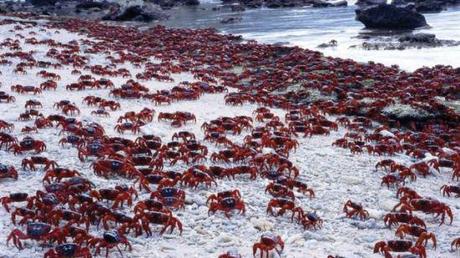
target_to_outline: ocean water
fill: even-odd
[[[299,8],[290,8],[270,9],[266,8],[248,9],[243,12],[231,12],[228,7],[224,7],[214,0],[208,0],[197,7],[170,9],[171,18],[163,23],[167,26],[197,28],[213,27],[224,33],[240,34],[246,39],[254,39],[263,43],[283,43],[321,51],[326,55],[344,58],[349,58],[362,62],[373,61],[391,65],[396,64],[406,70],[414,70],[423,66],[433,66],[438,64],[451,65],[455,67],[460,67],[460,46],[418,49],[394,50],[365,50],[360,47],[352,48],[351,46],[361,46],[364,41],[363,37],[373,32],[366,30],[360,22],[355,20],[355,12],[356,6],[352,5],[347,7],[318,9],[309,7]],[[433,33],[440,39],[456,40],[460,41],[460,5],[439,13],[424,14],[430,27],[416,30],[415,32]],[[334,38],[338,43],[337,47],[323,49],[316,47],[322,43],[327,43]],[[242,21],[232,24],[221,24],[221,20],[229,17],[239,17]],[[221,9],[213,12],[213,6]]]

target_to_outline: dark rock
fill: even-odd
[[[335,47],[337,46],[337,41],[335,40],[331,40],[331,41],[327,43],[323,43],[317,46],[318,48],[322,48]]]
[[[301,4],[297,1],[289,0],[265,0],[265,6],[268,8],[272,8],[289,7],[293,7],[298,6]]]
[[[317,8],[332,7],[336,7],[347,6],[347,1],[345,0],[336,1],[320,0],[222,0],[223,4],[228,4],[238,2],[240,7],[241,6],[248,8],[257,8],[263,6],[270,8],[284,8],[295,7],[312,6]],[[238,7],[232,7],[232,11],[242,11],[245,10]]]
[[[356,10],[356,19],[364,24],[367,28],[380,29],[414,29],[420,27],[427,26],[425,18],[422,14],[416,12],[408,8],[403,7],[399,7],[392,5],[382,4],[380,5]]]
[[[29,1],[32,5],[37,6],[51,6],[55,5],[58,0],[31,0]]]
[[[314,8],[318,8],[335,7],[346,7],[347,5],[347,1],[343,0],[344,1],[333,2],[329,2],[321,0],[315,0],[312,5]]]
[[[440,12],[444,10],[448,7],[453,5],[460,4],[460,0],[393,0],[392,4],[399,6],[405,6],[409,4],[413,4],[416,11],[422,13],[435,13]]]
[[[243,19],[240,17],[227,17],[229,18],[224,18],[224,19],[219,22],[223,24],[228,24],[240,22]]]
[[[290,44],[288,43],[290,42],[276,42],[271,45],[278,47],[282,47]]]
[[[344,7],[348,6],[348,2],[345,0],[341,0],[343,1],[338,1],[333,3],[333,7]]]
[[[387,3],[386,2],[386,0],[358,0],[356,3],[356,5],[362,7],[373,6],[383,4]]]
[[[183,3],[184,5],[189,6],[195,6],[200,4],[199,0],[185,0]]]
[[[380,38],[374,38],[372,42],[364,42],[361,47],[366,50],[401,50],[413,48],[421,49],[424,48],[445,47],[460,46],[460,41],[451,40],[437,39],[434,34],[422,33],[418,33],[416,34],[406,34],[398,37],[394,37],[385,39]]]
[[[242,4],[248,8],[257,8],[262,7],[263,3],[263,0],[243,0]]]
[[[177,3],[175,1],[165,0],[154,0],[153,3],[158,5],[161,6],[162,9],[170,9],[174,7]]]
[[[147,2],[152,3],[160,6],[164,9],[169,9],[174,7],[175,6],[183,5],[190,6],[195,6],[200,4],[199,1],[200,0],[150,0]]]
[[[75,8],[78,10],[85,10],[97,8],[100,9],[105,9],[109,8],[110,4],[109,4],[105,2],[95,2],[89,1],[91,2],[83,2],[76,5]]]
[[[245,10],[244,6],[237,4],[239,5],[231,5],[231,11],[234,12],[240,12],[245,11]]]
[[[405,6],[409,3],[411,2],[407,0],[394,0],[390,3],[393,5],[404,7]]]
[[[436,37],[434,34],[424,33],[419,33],[415,34],[412,34],[403,36],[398,39],[400,43],[401,42],[420,43],[435,43],[436,39]]]
[[[150,22],[154,20],[160,20],[165,18],[165,15],[160,10],[153,7],[155,5],[147,5],[142,6],[136,5],[123,8],[112,8],[112,12],[102,18],[102,20],[123,21]]]
[[[0,14],[5,14],[10,12],[11,10],[11,9],[8,5],[2,4],[0,6]]]
[[[436,13],[441,12],[444,8],[442,7],[446,5],[439,1],[433,1],[427,0],[429,1],[420,2],[415,4],[415,8],[418,12],[425,13]]]
[[[407,125],[416,122],[425,122],[431,119],[441,118],[441,113],[435,111],[429,112],[422,108],[404,104],[396,104],[388,106],[383,109],[382,114],[386,116],[391,119],[398,121],[403,125]]]

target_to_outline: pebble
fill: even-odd
[[[260,231],[270,231],[274,228],[273,223],[263,218],[251,218],[250,222],[253,224],[254,228],[255,228]]]
[[[204,235],[209,235],[209,233],[204,229],[203,228],[201,225],[199,225],[194,228],[192,229],[195,231],[199,234]]]

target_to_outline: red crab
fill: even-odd
[[[44,182],[51,183],[51,180],[55,180],[55,181],[59,182],[64,178],[70,178],[78,176],[82,176],[81,175],[78,171],[70,169],[57,167],[59,168],[50,169],[46,171],[44,176],[43,179]]]
[[[29,158],[24,158],[22,161],[22,166],[24,170],[28,168],[29,169],[35,171],[36,169],[36,165],[45,165],[44,169],[46,170],[50,169],[48,168],[54,169],[59,166],[58,165],[54,160],[49,160],[48,158],[40,156],[33,156]]]
[[[0,164],[0,179],[9,178],[11,178],[17,180],[18,178],[18,173],[14,167],[12,166],[8,166],[1,163]]]
[[[302,208],[298,207],[296,208],[295,208],[291,219],[293,220],[295,216],[296,217],[298,222],[303,225],[304,229],[318,229],[322,228],[323,220],[315,213],[317,212],[304,212]]]
[[[223,199],[224,198],[230,197],[237,198],[241,198],[241,194],[239,190],[237,189],[233,189],[235,190],[230,190],[222,192],[220,192],[216,194],[211,194],[207,199],[206,205],[207,204],[211,201],[219,201]]]
[[[20,250],[23,249],[22,244],[20,240],[30,239],[47,242],[48,241],[56,241],[60,244],[65,243],[65,238],[61,229],[56,227],[53,231],[51,225],[44,223],[36,222],[27,224],[26,233],[24,233],[18,229],[14,229],[7,237],[7,245],[12,240],[14,245]]]
[[[230,250],[225,253],[218,256],[218,258],[242,258],[242,257],[238,252],[237,250]]]
[[[146,211],[155,211],[165,213],[171,213],[171,212],[162,202],[151,199],[145,199],[147,200],[137,202],[137,203],[133,209],[135,214],[142,214]]]
[[[399,207],[402,212],[409,211],[410,213],[413,211],[421,211],[425,213],[431,213],[436,215],[436,217],[441,216],[441,220],[440,225],[444,224],[446,214],[450,219],[450,225],[453,219],[453,214],[449,206],[437,200],[428,198],[417,198],[415,199],[401,198],[401,202],[392,209],[395,210]]]
[[[210,213],[214,213],[218,210],[220,210],[224,212],[226,217],[230,219],[230,215],[229,212],[234,209],[235,209],[239,210],[241,214],[245,214],[245,205],[243,200],[239,197],[230,196],[228,197],[220,198],[216,200],[217,199],[212,199],[208,212],[208,214]]]
[[[363,208],[361,204],[359,204],[355,203],[350,200],[348,200],[345,204],[343,210],[343,212],[345,212],[347,217],[350,218],[356,215],[362,220],[366,220],[369,216],[369,213]]]
[[[91,115],[93,115],[101,117],[110,117],[110,113],[103,109],[98,109],[94,111],[91,111]]]
[[[453,240],[451,244],[452,251],[453,250],[455,249],[453,248],[458,249],[460,248],[460,238],[457,238]]]
[[[183,230],[182,228],[182,224],[177,218],[173,217],[171,213],[166,213],[155,211],[153,212],[146,212],[138,216],[141,221],[142,225],[142,227],[148,236],[151,236],[152,234],[151,230],[149,226],[150,223],[161,225],[163,225],[163,229],[159,232],[161,236],[170,226],[170,232],[171,234],[177,225],[181,235]]]
[[[7,212],[11,211],[10,210],[8,204],[12,203],[13,202],[32,202],[30,201],[34,198],[29,196],[27,193],[11,193],[7,196],[4,196],[0,198],[0,201]]]
[[[289,198],[292,200],[296,199],[294,194],[290,189],[283,185],[272,182],[267,185],[265,192],[269,192],[273,197],[288,198]]]
[[[384,222],[386,226],[387,224],[390,229],[392,225],[400,223],[404,223],[417,225],[426,228],[426,226],[425,222],[421,219],[415,216],[408,213],[402,212],[393,212],[386,214],[384,217]]]
[[[402,240],[406,234],[414,236],[418,238],[415,244],[416,246],[420,245],[424,245],[426,247],[428,240],[432,240],[433,246],[436,250],[436,238],[434,234],[434,233],[429,232],[424,228],[414,225],[403,224],[398,227],[398,228],[395,233],[395,235],[400,237]]]
[[[208,169],[201,169],[201,167],[197,167],[195,166],[190,168],[185,172],[181,178],[181,182],[182,182],[191,187],[196,188],[200,183],[204,184],[209,187],[212,186],[213,182],[217,187],[217,183],[208,173],[204,172]]]
[[[39,140],[34,140],[34,139],[30,137],[25,137],[21,142],[20,140],[19,144],[14,144],[9,147],[9,150],[12,150],[15,155],[20,154],[24,151],[27,151],[34,150],[37,154],[46,150],[46,146],[44,142]]]
[[[109,250],[113,248],[117,248],[117,249],[123,257],[123,255],[121,251],[118,246],[118,245],[122,244],[125,245],[125,250],[127,247],[129,251],[133,250],[131,245],[127,239],[121,232],[113,231],[107,231],[109,232],[104,232],[102,238],[93,238],[88,241],[89,242],[89,246],[95,246],[96,248],[95,255],[99,255],[101,251],[101,249],[105,248],[106,250],[106,258],[108,257],[109,251]]]
[[[374,253],[382,253],[384,254],[386,258],[392,257],[390,253],[391,252],[407,252],[407,251],[419,256],[421,258],[427,258],[425,247],[420,245],[413,245],[412,241],[402,240],[391,240],[386,242],[384,241],[377,242],[374,247]]]
[[[73,104],[69,104],[65,105],[62,109],[62,111],[65,115],[69,115],[73,116],[81,114],[80,113],[80,111],[78,107],[77,107]]]
[[[122,134],[126,131],[130,131],[134,134],[140,133],[140,127],[143,125],[139,123],[124,122],[126,123],[118,124],[113,128],[119,133]]]
[[[137,198],[138,194],[136,190],[134,188],[125,186],[117,186],[113,189],[104,189],[94,190],[90,192],[90,196],[91,196],[99,200],[105,199],[106,200],[114,201],[114,203],[112,207],[114,209],[118,208],[119,206],[123,207],[123,203],[126,201],[128,205],[128,206],[132,206],[133,195]]]
[[[131,178],[140,174],[140,172],[127,160],[105,159],[100,159],[92,163],[93,170],[96,175],[101,176],[108,178],[109,175],[113,173],[130,178]]]
[[[185,198],[185,192],[182,190],[177,188],[171,187],[164,187],[154,192],[152,192],[150,198],[152,199],[156,199],[163,203],[166,206],[170,208],[175,209],[184,208]]]
[[[92,258],[89,247],[81,247],[81,246],[74,243],[66,243],[57,246],[53,249],[49,250],[45,253],[44,258],[60,258],[64,257],[69,258],[73,257],[78,258],[76,257],[83,258]]]
[[[11,132],[15,127],[13,123],[9,123],[3,120],[0,120],[0,131],[7,130],[5,131]]]
[[[451,193],[455,194],[455,197],[459,198],[460,196],[460,185],[443,185],[441,188],[441,190],[443,194],[443,196],[447,195],[449,198]]]
[[[268,203],[266,212],[273,216],[281,216],[286,212],[284,211],[289,210],[293,212],[296,207],[295,203],[291,200],[289,199],[277,198],[273,198]],[[276,215],[274,215],[273,210],[273,208],[280,208]]]
[[[257,250],[260,250],[260,257],[263,258],[264,253],[266,253],[266,257],[268,258],[269,256],[269,252],[274,249],[278,254],[279,255],[280,255],[284,248],[284,242],[281,238],[280,236],[275,235],[271,233],[266,233],[261,236],[260,241],[261,242],[258,242],[253,245],[253,255],[255,256]],[[280,250],[277,249],[278,245],[280,248]]]
[[[85,144],[85,141],[77,136],[70,135],[64,139],[60,140],[62,141],[62,144],[67,142],[73,144],[77,144],[78,146],[78,155],[79,159],[83,162],[87,156],[94,156],[100,158],[105,157],[103,156],[112,154],[112,152],[111,148],[99,141],[95,141]]]

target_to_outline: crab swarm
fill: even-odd
[[[0,246],[2,252],[16,254],[13,245],[29,258],[35,245],[46,244],[41,254],[48,258],[69,257],[116,256],[128,252],[145,256],[150,250],[138,243],[149,244],[148,239],[154,239],[163,245],[169,242],[191,248],[202,237],[201,246],[213,241],[212,232],[240,234],[240,239],[251,239],[250,244],[227,236],[221,242],[233,245],[212,245],[204,256],[227,258],[254,255],[262,257],[276,254],[289,257],[310,252],[338,257],[342,254],[352,257],[349,245],[336,245],[334,249],[328,249],[328,239],[318,236],[341,230],[348,235],[358,234],[358,228],[367,228],[380,238],[369,244],[358,243],[365,258],[374,253],[390,257],[406,252],[424,258],[429,254],[447,256],[460,247],[454,200],[460,196],[460,187],[452,181],[460,180],[460,120],[454,104],[459,100],[460,70],[445,66],[420,69],[412,73],[374,63],[363,64],[348,60],[326,57],[319,53],[298,48],[259,44],[253,41],[242,42],[239,36],[217,34],[213,29],[196,30],[170,29],[159,26],[143,31],[128,27],[107,26],[102,23],[72,20],[38,24],[22,13],[21,20],[7,19],[0,20],[0,61],[3,85],[0,94],[0,151],[2,158],[0,167],[2,216],[6,229],[6,246]],[[346,159],[331,180],[327,164],[311,162],[319,153],[333,163],[335,159]],[[342,191],[358,179],[366,190]],[[310,246],[303,238],[316,238],[320,241]],[[377,200],[381,197],[393,206],[381,205]],[[330,154],[317,152],[308,148],[313,146]]]

